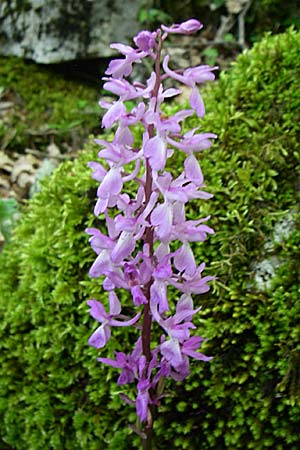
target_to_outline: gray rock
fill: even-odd
[[[79,59],[106,57],[112,56],[113,52],[109,47],[110,42],[128,42],[139,29],[137,17],[144,0],[128,0],[124,2],[117,0],[34,0],[1,0],[0,5],[0,55],[13,55],[34,60],[39,63],[54,63]]]
[[[296,229],[296,223],[294,218],[297,213],[296,209],[294,209],[285,212],[285,216],[280,219],[275,225],[273,235],[266,240],[263,247],[265,258],[251,266],[254,273],[254,278],[253,283],[247,286],[251,288],[254,284],[256,288],[264,292],[269,292],[272,288],[272,283],[277,271],[285,261],[280,258],[274,253],[276,244],[283,244]]]

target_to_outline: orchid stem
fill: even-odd
[[[150,289],[153,282],[152,278],[145,287],[145,296],[148,300],[148,303],[144,305],[142,336],[142,348],[148,364],[147,363],[146,370],[151,358],[151,331],[152,317],[150,309]],[[154,410],[154,405],[148,405],[149,410],[150,420],[149,419],[146,426],[143,430],[146,436],[142,441],[143,450],[151,450],[152,446]],[[157,98],[159,90],[161,74],[160,73],[160,59],[162,43],[161,35],[159,35],[159,41],[157,47],[157,51],[155,63],[156,82],[152,94],[153,97]],[[148,159],[146,159],[146,172],[145,195],[145,200],[146,206],[149,201],[152,193],[152,170]],[[146,229],[144,237],[144,243],[149,245],[149,255],[153,257],[153,245],[154,241],[153,228],[149,226]],[[154,127],[152,123],[148,128],[149,138],[154,137]],[[154,393],[150,389],[150,395]],[[155,110],[158,103],[156,101]],[[150,221],[149,216],[146,220]]]

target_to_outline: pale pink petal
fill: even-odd
[[[121,191],[123,184],[122,178],[120,172],[121,171],[117,168],[111,168],[107,173],[97,191],[97,196],[101,198],[108,198],[112,195],[116,195],[117,194]]]
[[[195,156],[191,155],[186,158],[184,163],[185,173],[186,178],[190,181],[191,181],[195,182],[198,186],[202,185],[203,181],[203,175],[199,164]]]
[[[196,264],[195,259],[193,253],[188,244],[185,244],[180,247],[180,249],[176,251],[174,258],[174,264],[178,271],[182,272],[183,271],[184,271],[186,275],[193,276],[196,270]]]
[[[98,361],[111,366],[115,368],[123,368],[124,364],[124,362],[122,365],[122,362],[117,360],[114,360],[110,358],[98,357],[100,358],[97,358]]]
[[[177,303],[176,308],[176,313],[179,313],[187,310],[191,312],[193,311],[193,301],[191,296],[187,294],[183,294]]]
[[[84,231],[92,237],[89,240],[89,241],[93,250],[99,255],[102,250],[105,249],[111,249],[113,248],[115,244],[113,240],[107,236],[105,235],[99,230],[95,228],[88,228]]]
[[[192,91],[190,97],[190,103],[191,107],[195,110],[198,117],[203,117],[205,114],[205,108],[203,100],[201,96],[197,87],[198,86],[193,86]]]
[[[159,313],[161,314],[165,311],[169,310],[169,306],[167,296],[167,288],[165,282],[159,280],[155,280],[153,284],[151,285],[150,292],[151,302],[153,302],[153,304],[158,304],[159,309]]]
[[[169,203],[164,203],[158,205],[152,212],[150,218],[152,225],[156,227],[156,232],[159,238],[164,241],[169,239],[172,228],[172,224],[173,216],[172,207]]]
[[[167,89],[166,89],[163,94],[163,97],[166,98],[172,97],[178,95],[182,93],[183,92],[179,89],[171,88]]]
[[[203,83],[207,81],[213,81],[215,78],[215,74],[211,71],[219,69],[218,68],[218,66],[210,67],[212,66],[206,65],[202,65],[194,67],[188,68],[184,70],[183,74],[188,77],[196,83]]]
[[[114,326],[119,326],[123,327],[130,326],[136,323],[139,319],[141,315],[141,313],[137,313],[133,318],[126,321],[123,321],[112,319],[109,320],[109,325]]]
[[[119,315],[121,311],[121,304],[115,292],[114,291],[110,291],[109,294],[109,295],[110,315],[112,316]]]
[[[113,124],[116,121],[126,114],[126,108],[123,102],[119,101],[114,103],[113,103],[106,113],[104,115],[102,119],[102,126],[106,128],[110,128]]]
[[[119,126],[115,134],[114,139],[114,143],[119,144],[125,145],[129,146],[129,147],[133,145],[134,139],[133,135],[129,128],[127,127],[123,127]]]
[[[163,170],[166,164],[167,152],[166,144],[164,140],[158,136],[153,137],[147,140],[144,146],[144,153],[145,157],[149,159],[149,162],[153,170]]]
[[[212,357],[210,357],[203,354],[199,352],[198,352],[188,349],[183,348],[182,351],[182,353],[186,354],[186,355],[191,357],[195,359],[207,362],[214,358]]]
[[[136,243],[134,238],[134,234],[126,231],[123,231],[118,239],[117,243],[115,247],[111,253],[111,260],[116,264],[120,263],[120,262],[131,254],[135,248]]]
[[[94,299],[92,299],[87,301],[88,306],[90,306],[90,314],[93,318],[99,322],[103,322],[108,316],[102,303]]]
[[[160,345],[160,352],[175,369],[179,367],[182,364],[183,360],[181,352],[179,343],[177,339],[171,339],[166,341]]]
[[[191,86],[193,85],[188,78],[189,77],[186,77],[177,73],[177,72],[171,70],[168,66],[169,58],[170,58],[169,55],[166,55],[163,60],[163,68],[166,74],[170,77],[184,84]]]
[[[102,250],[92,265],[89,271],[89,275],[93,278],[97,278],[104,274],[111,266],[111,262],[110,255],[108,250]]]
[[[121,97],[121,96],[125,96],[129,94],[130,93],[128,84],[124,81],[126,80],[111,79],[111,80],[105,83],[104,82],[103,88],[108,91],[112,92],[112,93],[117,95]]]
[[[139,49],[145,51],[150,51],[155,45],[157,32],[143,31],[141,31],[133,38],[134,42]]]
[[[115,49],[119,52],[124,55],[128,55],[136,52],[131,46],[120,43],[111,43],[110,46],[110,48]]]
[[[149,395],[147,391],[145,392],[141,392],[137,395],[136,402],[136,412],[141,422],[145,422],[147,419],[148,409]]]
[[[136,285],[131,288],[131,293],[133,298],[133,302],[135,306],[140,306],[143,304],[147,304],[148,302],[148,301],[143,292],[140,286]]]
[[[100,182],[102,181],[105,176],[107,172],[101,164],[96,162],[89,162],[88,165],[88,167],[92,168],[93,172],[92,174],[92,178]]]
[[[115,59],[110,62],[108,68],[105,72],[105,74],[112,75],[116,78],[122,78],[123,76],[127,76],[131,73],[132,69],[132,61],[125,59]]]
[[[101,326],[96,329],[96,330],[91,336],[88,341],[89,345],[93,346],[98,349],[98,348],[102,348],[105,346],[111,335],[110,327],[103,324]]]
[[[199,30],[204,26],[196,19],[190,19],[186,21],[179,24],[174,24],[169,27],[168,27],[164,25],[161,26],[162,30],[168,33],[186,34],[187,35],[194,33]]]
[[[97,216],[102,213],[107,209],[108,201],[110,199],[106,198],[105,199],[99,198],[96,203],[94,208],[94,212],[95,216]]]

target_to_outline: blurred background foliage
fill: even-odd
[[[183,1],[161,0],[148,1],[140,12],[140,20],[144,25],[158,24],[162,22],[167,22],[171,23],[174,21],[179,22],[187,19],[193,17],[199,18],[206,27],[218,28],[220,23],[221,17],[231,13],[238,14],[245,8],[247,8],[247,13],[245,19],[247,41],[250,43],[259,40],[266,31],[277,33],[281,32],[292,25],[299,28],[300,22],[300,15],[299,0],[293,0],[286,1],[280,0],[187,0]]]

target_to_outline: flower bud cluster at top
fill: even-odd
[[[99,105],[106,110],[102,122],[103,128],[117,127],[112,142],[96,139],[100,147],[99,157],[107,163],[89,162],[94,178],[100,183],[97,192],[97,200],[94,211],[95,215],[104,214],[107,227],[107,235],[95,228],[87,229],[91,246],[97,255],[89,273],[92,278],[104,276],[103,287],[108,292],[109,313],[102,303],[94,299],[88,301],[91,316],[101,324],[89,339],[89,344],[99,349],[105,346],[111,335],[111,326],[134,326],[142,331],[131,355],[116,351],[115,359],[99,357],[99,361],[122,370],[118,380],[119,385],[137,382],[136,411],[141,421],[149,421],[149,405],[157,405],[161,394],[158,386],[161,379],[171,377],[176,380],[183,380],[189,373],[189,357],[205,361],[211,359],[197,351],[201,347],[202,338],[190,335],[190,330],[196,328],[191,319],[201,308],[194,308],[192,294],[200,294],[209,291],[208,281],[213,280],[211,276],[201,277],[205,264],[197,265],[189,242],[203,241],[214,231],[205,224],[209,217],[186,221],[185,204],[192,199],[207,199],[212,196],[204,191],[203,176],[195,153],[212,146],[210,139],[218,137],[211,133],[197,133],[197,128],[183,134],[181,129],[184,119],[195,114],[200,118],[206,113],[197,85],[206,81],[214,79],[213,68],[203,65],[180,70],[171,70],[169,63],[169,56],[161,57],[162,45],[169,33],[192,34],[203,27],[195,18],[169,27],[163,25],[156,32],[142,31],[133,39],[135,47],[113,43],[111,47],[119,51],[123,57],[111,61],[106,72],[104,88],[119,97],[111,103],[101,101]],[[190,109],[184,109],[169,117],[162,114],[161,106],[164,101],[181,93],[178,88],[164,88],[163,81],[170,78],[191,88]],[[145,58],[152,60],[154,69],[145,83],[127,81],[135,63],[139,63]],[[133,304],[139,311],[131,318],[121,314],[121,306],[117,293],[120,288],[131,292]],[[167,161],[179,151],[186,153],[182,173],[175,178],[166,168]],[[143,126],[142,146],[135,146],[132,128],[136,123]],[[175,306],[170,308],[167,286],[172,286],[181,292]],[[162,334],[159,342],[151,342],[151,326],[154,322],[160,326]],[[124,193],[123,186],[128,182],[137,187],[135,196]],[[128,112],[127,100],[135,100],[135,106]]]

